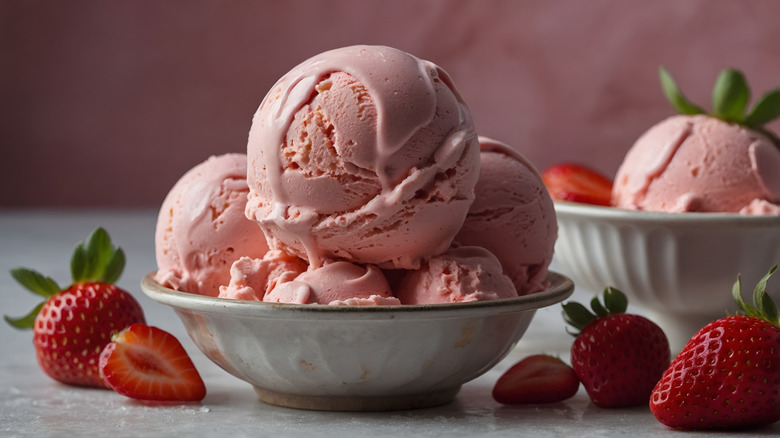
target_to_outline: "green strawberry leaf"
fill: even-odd
[[[599,300],[598,295],[593,298],[590,303],[593,313],[580,303],[572,302],[562,304],[563,308],[563,316],[565,321],[574,328],[581,330],[591,323],[602,317],[612,314],[625,313],[628,305],[628,298],[620,291],[612,287],[607,287],[604,291],[603,305]],[[577,333],[570,333],[576,337]]]
[[[770,295],[766,293],[762,295],[762,296],[758,304],[759,310],[763,315],[766,320],[778,327],[780,327],[780,317],[776,306]]]
[[[628,301],[625,295],[620,291],[612,287],[607,287],[604,292],[604,303],[610,314],[625,313],[628,305]]]
[[[758,305],[761,299],[761,296],[766,294],[766,288],[768,280],[777,269],[777,265],[773,265],[770,269],[758,282],[755,287],[753,293],[753,304]]]
[[[766,291],[766,286],[769,279],[776,270],[778,266],[774,264],[770,269],[766,275],[760,279],[754,289],[753,298],[754,305],[757,307],[757,317],[764,319],[778,326],[778,313],[775,304],[768,293]]]
[[[759,312],[752,305],[744,301],[744,298],[742,297],[741,284],[741,275],[738,275],[736,280],[732,288],[732,295],[735,302],[740,311],[744,314],[748,316],[756,316]]]
[[[766,275],[759,280],[754,289],[753,294],[753,305],[745,302],[742,296],[741,289],[741,279],[739,274],[732,288],[732,294],[738,307],[743,314],[749,317],[753,317],[768,321],[776,326],[780,327],[780,322],[777,308],[771,297],[766,291],[766,286],[769,279],[779,266],[773,265]]]
[[[575,302],[570,302],[562,304],[564,314],[564,318],[567,323],[579,330],[581,330],[589,324],[597,319],[596,315],[592,314],[586,307],[579,303]]]
[[[763,95],[754,106],[744,120],[744,124],[750,128],[757,129],[777,118],[780,117],[780,88],[771,91]]]
[[[659,76],[663,92],[669,101],[679,114],[693,115],[707,113],[702,108],[692,103],[684,96],[671,75],[662,65],[659,69]]]
[[[119,247],[115,249],[107,232],[102,228],[98,228],[91,233],[86,242],[81,242],[76,245],[71,260],[71,272],[74,283],[97,281],[112,284],[120,277],[125,265],[125,255]]]
[[[31,329],[34,325],[35,319],[43,306],[46,302],[42,302],[34,308],[31,312],[24,316],[19,318],[12,318],[8,316],[4,316],[5,321],[12,326],[18,329]]]
[[[125,266],[126,260],[123,250],[120,248],[113,252],[110,258],[106,264],[101,277],[97,279],[98,281],[109,284],[114,284],[120,277]]]
[[[772,90],[762,96],[749,112],[745,115],[751,92],[744,75],[738,69],[725,69],[719,75],[712,91],[713,111],[708,115],[729,122],[737,123],[766,135],[780,148],[780,139],[777,135],[762,126],[780,117],[780,88]],[[694,104],[685,97],[668,71],[662,65],[659,69],[659,77],[664,94],[679,114],[689,115],[708,114],[705,110]]]
[[[71,275],[74,283],[82,282],[86,279],[90,268],[89,264],[89,260],[86,249],[84,247],[83,243],[78,243],[74,249],[71,259],[70,270],[71,268]]]
[[[713,103],[713,115],[718,118],[727,121],[740,123],[742,122],[747,104],[750,99],[750,91],[746,81],[743,75],[740,71],[733,69],[726,69],[720,73],[713,89],[712,101]]]
[[[28,290],[36,294],[46,298],[51,297],[62,290],[56,282],[52,279],[43,275],[36,271],[24,268],[16,268],[9,271],[14,279]]]
[[[591,308],[595,313],[596,315],[600,317],[607,316],[610,312],[603,306],[599,300],[598,296],[594,296],[590,303],[591,307]]]
[[[109,234],[102,228],[98,228],[90,235],[86,246],[88,257],[91,265],[88,274],[89,279],[94,280],[102,277],[107,264],[111,258],[114,251]]]

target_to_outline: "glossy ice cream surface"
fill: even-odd
[[[465,221],[455,240],[463,245],[484,247],[495,255],[503,267],[503,272],[511,279],[520,295],[543,290],[546,286],[545,279],[548,267],[552,260],[554,247],[557,236],[557,222],[553,203],[536,168],[516,150],[505,144],[485,137],[479,137],[481,156],[480,174],[475,190],[475,200],[470,208]]]
[[[260,258],[269,250],[261,229],[244,215],[248,188],[246,180],[246,154],[226,154],[211,157],[185,173],[169,192],[162,204],[158,217],[155,234],[156,258],[158,269],[154,279],[161,284],[177,290],[217,297],[220,285],[227,285],[230,279],[229,267],[241,256]]]
[[[627,154],[615,177],[613,189],[613,205],[623,209],[669,212],[728,212],[744,214],[780,214],[780,150],[769,138],[758,132],[705,115],[677,115],[669,118],[654,126],[641,136]]]
[[[253,119],[247,149],[249,158],[248,177],[250,190],[246,213],[264,229],[272,246],[300,256],[317,268],[328,258],[392,268],[412,269],[419,267],[423,259],[445,252],[460,227],[473,200],[479,165],[479,152],[477,138],[468,108],[445,72],[436,65],[395,49],[379,46],[352,46],[323,53],[304,62],[282,77],[264,99]]]

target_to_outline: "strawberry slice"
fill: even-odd
[[[206,388],[199,374],[184,348],[174,336],[160,329],[141,324],[133,324],[117,334],[101,353],[99,365],[105,384],[120,394],[136,399],[154,401],[200,401],[205,397]]]
[[[550,166],[542,174],[542,179],[551,197],[555,200],[569,201],[604,206],[609,206],[611,201],[612,181],[594,170],[578,164],[567,163]]]
[[[508,370],[497,380],[492,393],[494,399],[498,402],[504,404],[525,404],[552,403],[562,401],[571,397],[577,392],[580,383],[573,369],[557,357],[541,354],[526,357]]]

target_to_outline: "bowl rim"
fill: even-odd
[[[780,215],[743,215],[736,213],[702,212],[689,212],[681,213],[629,210],[616,207],[592,205],[568,201],[555,200],[554,205],[557,216],[585,217],[594,219],[618,221],[623,220],[628,220],[636,222],[649,222],[659,225],[690,224],[694,223],[699,224],[739,224],[743,226],[769,226],[780,227]]]
[[[549,270],[546,278],[549,282],[549,287],[542,291],[514,298],[460,303],[409,305],[349,306],[337,306],[309,304],[275,303],[211,297],[178,291],[162,286],[153,279],[154,272],[147,274],[141,281],[141,288],[147,297],[153,300],[180,310],[259,318],[292,319],[303,319],[307,318],[343,320],[410,319],[454,318],[512,313],[538,309],[558,303],[572,295],[575,286],[572,280],[566,276]]]

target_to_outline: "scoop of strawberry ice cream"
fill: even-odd
[[[705,115],[677,115],[669,118],[652,127],[640,137],[628,152],[615,177],[612,195],[613,206],[626,209],[671,212],[729,212],[747,214],[779,214],[780,210],[777,204],[780,199],[780,150],[769,138],[759,132]]]
[[[328,258],[389,268],[417,268],[422,259],[445,252],[461,226],[472,200],[479,167],[479,152],[476,134],[469,110],[447,74],[437,66],[396,49],[379,46],[352,46],[325,52],[302,63],[283,76],[265,97],[253,119],[247,148],[249,159],[248,176],[250,191],[246,214],[263,228],[272,246],[298,255],[317,268]]]
[[[517,297],[518,294],[511,279],[502,273],[502,265],[493,254],[482,247],[466,246],[455,246],[445,253],[428,259],[420,269],[408,271],[395,294],[402,304],[435,304],[480,301]]]
[[[363,266],[343,261],[333,261],[315,269],[311,269],[302,273],[290,281],[276,284],[264,297],[265,302],[274,302],[304,304],[358,305],[395,305],[400,304],[399,300],[393,296],[389,286],[380,269],[373,265]]]
[[[521,154],[506,144],[484,137],[479,137],[481,156],[480,174],[475,190],[475,198],[462,227],[455,239],[460,244],[468,246],[481,246],[490,251],[501,263],[504,272],[513,282],[518,293],[522,295],[543,290],[547,286],[546,277],[548,267],[552,260],[557,233],[557,223],[553,202],[537,169]]]
[[[155,234],[155,253],[158,269],[154,277],[158,283],[177,290],[211,296],[219,295],[219,286],[229,283],[231,264],[241,256],[261,258],[269,250],[264,234],[257,224],[247,219],[244,214],[249,189],[246,181],[247,163],[245,154],[226,154],[211,157],[186,172],[173,186],[164,200],[158,215]]]
[[[247,257],[242,257],[233,263],[230,269],[230,284],[220,286],[219,298],[223,298],[262,301],[267,291],[274,289],[276,285],[290,281],[309,268],[307,263],[298,257],[291,255],[279,250],[272,250],[259,259]]]

